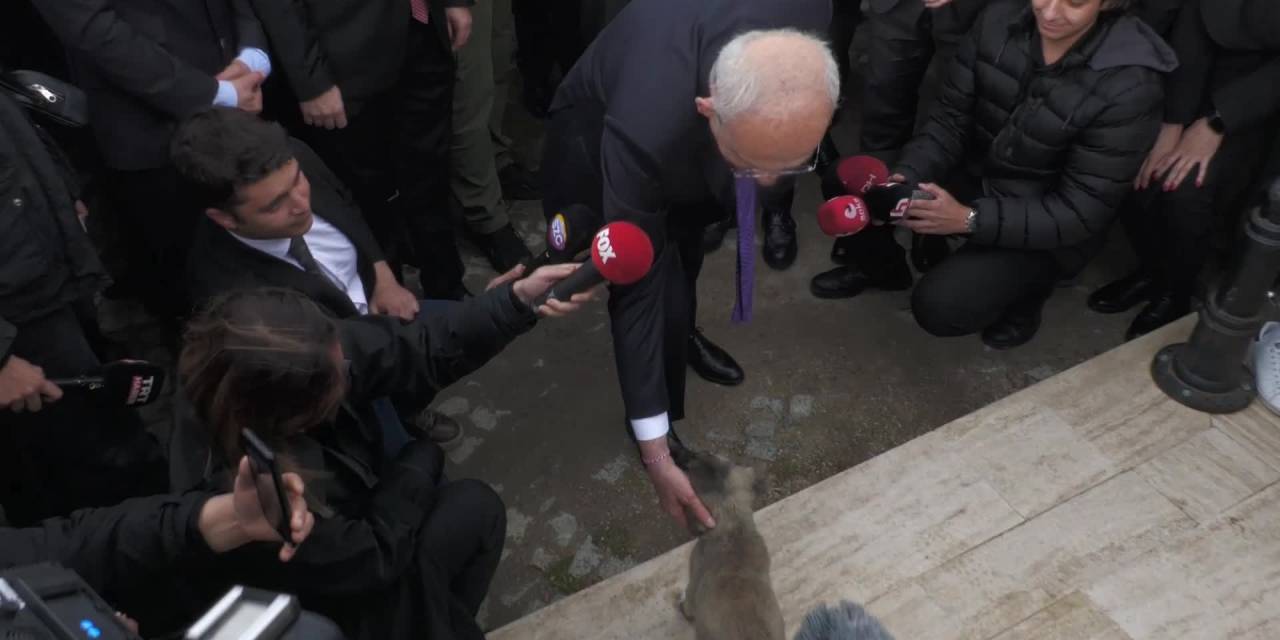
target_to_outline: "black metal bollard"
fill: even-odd
[[[1267,206],[1255,208],[1245,229],[1246,242],[1243,254],[1234,267],[1211,292],[1199,314],[1199,321],[1188,342],[1165,347],[1156,356],[1150,369],[1158,387],[1177,402],[1200,411],[1217,414],[1232,413],[1248,408],[1255,394],[1253,378],[1242,364],[1252,341],[1263,321],[1262,311],[1266,302],[1267,294],[1280,270],[1280,178],[1269,189]]]

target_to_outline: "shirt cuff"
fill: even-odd
[[[669,431],[669,415],[665,412],[651,417],[631,420],[631,426],[638,441],[646,441],[658,439],[664,437]]]
[[[244,63],[251,71],[260,72],[266,77],[270,75],[272,68],[269,56],[262,49],[249,47],[242,50],[238,54],[237,59]]]
[[[238,93],[234,85],[230,81],[219,80],[217,91],[213,101],[213,105],[217,106],[234,108],[238,107]]]

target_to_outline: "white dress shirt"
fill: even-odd
[[[325,275],[333,284],[346,293],[357,310],[362,315],[368,313],[368,302],[358,267],[358,252],[349,239],[338,229],[318,215],[313,215],[313,223],[310,230],[303,236],[309,250]],[[242,237],[232,231],[231,235],[250,247],[283,261],[303,271],[301,264],[288,255],[291,238],[269,239],[254,239]]]

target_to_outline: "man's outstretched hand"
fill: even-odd
[[[646,465],[646,470],[658,496],[660,507],[675,519],[683,529],[693,531],[687,515],[692,515],[700,527],[710,529],[715,528],[715,522],[710,513],[694,491],[687,475],[683,470],[678,467],[670,456],[665,438],[640,442],[641,455],[644,460],[657,461]]]
[[[17,356],[11,356],[0,370],[0,409],[6,407],[15,412],[29,411],[34,412],[40,411],[44,404],[58,401],[63,394],[61,389],[46,379],[42,369]]]

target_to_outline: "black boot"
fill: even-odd
[[[855,297],[867,288],[878,289],[886,291],[901,291],[911,288],[913,281],[912,274],[904,262],[874,277],[866,274],[855,266],[842,266],[816,275],[811,281],[811,293],[816,297],[826,299],[834,299]]]
[[[745,377],[742,369],[728,353],[708,340],[702,333],[700,329],[694,329],[688,339],[688,349],[687,358],[689,366],[701,377],[712,383],[728,386],[735,386],[742,383]]]
[[[708,226],[704,232],[702,245],[704,253],[710,253],[715,251],[720,248],[728,231],[736,226],[736,219],[732,216],[726,219]]]
[[[1156,283],[1153,278],[1142,271],[1137,271],[1129,275],[1100,287],[1089,296],[1087,302],[1088,307],[1097,313],[1110,314],[1121,313],[1129,310],[1138,304],[1148,301],[1157,288]]]
[[[996,350],[1007,350],[1026,344],[1035,336],[1041,325],[1043,307],[1050,292],[1038,292],[1010,306],[1000,320],[983,330],[981,337],[984,344]]]
[[[1190,296],[1175,294],[1165,291],[1151,297],[1150,301],[1133,320],[1126,334],[1126,340],[1131,340],[1156,330],[1190,313]]]
[[[763,256],[766,264],[775,270],[785,270],[793,264],[796,258],[798,249],[796,233],[796,224],[790,213],[785,210],[772,211],[766,208],[762,214],[762,223],[764,234]]]

